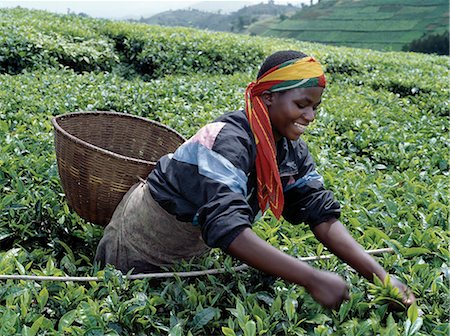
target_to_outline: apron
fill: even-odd
[[[202,240],[200,228],[189,223],[179,221],[160,206],[153,198],[150,192],[148,182],[143,180],[130,188],[115,210],[111,220],[104,230],[104,234],[98,246],[95,258],[103,267],[107,264],[111,264],[124,273],[128,273],[132,269],[132,273],[149,273],[161,271],[161,267],[171,266],[176,262],[182,260],[188,260],[204,254],[211,249]]]

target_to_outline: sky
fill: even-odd
[[[182,1],[170,0],[162,1],[152,0],[130,1],[110,1],[100,0],[88,1],[89,0],[80,1],[0,1],[0,7],[13,7],[20,6],[25,8],[42,9],[58,13],[68,13],[68,11],[76,13],[82,12],[94,17],[98,17],[114,19],[119,19],[147,17],[164,11],[178,9],[184,9],[195,6],[206,1],[200,0],[188,0]],[[233,0],[226,1],[220,0],[208,0],[210,4],[222,9],[222,13],[238,10],[244,6],[268,1],[266,0],[241,0],[243,1]],[[275,4],[285,4],[290,3],[299,7],[301,3],[309,3],[311,0],[275,0]]]

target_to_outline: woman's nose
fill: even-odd
[[[305,120],[309,121],[307,122],[312,122],[315,118],[316,114],[316,110],[314,108],[310,107],[309,109],[308,107],[303,116]]]

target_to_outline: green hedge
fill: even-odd
[[[56,32],[44,33],[31,26],[2,25],[0,28],[0,73],[7,73],[14,74],[19,73],[26,69],[32,69],[52,67],[69,67],[79,72],[86,71],[101,71],[110,70],[116,65],[119,60],[110,41],[99,39],[82,40],[75,37],[71,38],[66,37]]]
[[[4,20],[0,26],[0,72],[15,74],[27,69],[35,69],[41,67],[68,67],[78,72],[89,71],[129,71],[130,69],[146,78],[154,78],[170,74],[187,74],[193,72],[201,72],[215,74],[231,74],[235,72],[245,72],[260,64],[266,52],[260,43],[255,43],[247,36],[196,31],[191,29],[175,29],[116,22],[108,22],[83,18],[75,15],[65,16],[38,11],[35,18],[26,22],[26,11],[19,9],[13,10],[0,10],[0,18]]]
[[[152,78],[158,77],[168,74],[187,74],[191,72],[201,72],[215,74],[229,74],[246,71],[260,64],[265,54],[261,44],[252,42],[250,38],[243,35],[221,34],[184,28],[167,28],[144,25],[133,25],[122,23],[111,23],[103,27],[102,32],[107,36],[115,41],[117,50],[122,53],[124,62],[128,62],[134,65],[139,73],[146,75]]]

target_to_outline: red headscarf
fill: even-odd
[[[325,87],[325,77],[321,65],[313,57],[306,57],[304,58],[291,60],[281,64],[269,70],[256,81],[251,83],[247,86],[245,94],[246,100],[246,113],[253,133],[255,137],[257,152],[255,166],[256,164],[258,202],[262,212],[266,211],[268,202],[270,208],[277,219],[279,219],[282,213],[284,205],[284,196],[280,177],[276,159],[276,148],[270,120],[267,108],[262,100],[261,95],[266,90],[273,92],[305,87]]]

